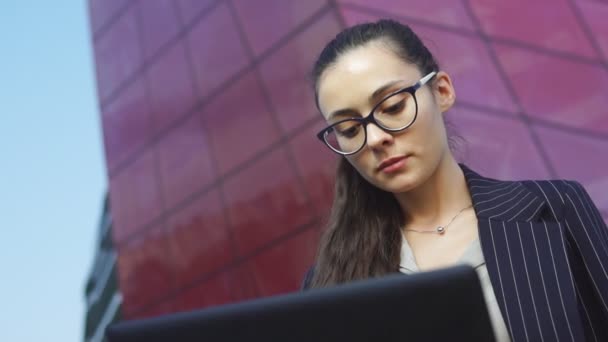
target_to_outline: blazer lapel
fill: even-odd
[[[483,177],[463,165],[462,166],[478,220],[479,236],[486,264],[493,288],[504,319],[513,341],[574,341],[584,340],[577,308],[577,302],[567,256],[562,224],[554,220],[544,221],[542,213],[547,213],[547,203],[519,181],[501,181]]]

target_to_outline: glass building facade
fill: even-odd
[[[112,214],[111,235],[117,262],[116,275],[122,296],[121,317],[131,319],[210,306],[296,290],[306,269],[311,265],[331,201],[335,157],[313,136],[324,124],[315,107],[308,72],[324,44],[346,26],[387,16],[408,24],[417,32],[453,79],[457,94],[457,105],[445,115],[466,142],[458,151],[459,159],[483,175],[505,179],[542,178],[574,178],[584,184],[602,212],[608,218],[608,157],[608,96],[608,3],[592,0],[382,0],[374,1],[352,0],[89,0],[91,24]]]
[[[113,245],[111,233],[113,225],[108,199],[106,197],[101,217],[97,241],[97,248],[90,274],[85,287],[86,315],[85,321],[84,338],[84,342],[99,342],[104,340],[105,327],[109,324],[121,319],[121,310],[122,296],[118,287],[117,266],[117,256],[116,251]]]

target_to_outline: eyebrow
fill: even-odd
[[[392,87],[396,84],[401,82],[400,80],[396,80],[387,83],[384,85],[378,88],[370,95],[369,100],[370,103],[377,101],[381,94],[383,94],[388,89]],[[355,113],[359,113],[355,110],[350,108],[343,109],[337,110],[329,114],[328,119],[331,119],[337,116],[342,116]]]
[[[369,102],[373,102],[380,99],[377,98],[388,89],[401,82],[401,80],[394,80],[382,86],[375,90],[369,98]]]

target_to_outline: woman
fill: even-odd
[[[335,197],[328,227],[321,240],[316,264],[306,275],[302,288],[319,288],[394,272],[410,273],[463,263],[474,265],[480,277],[497,341],[608,341],[608,230],[597,209],[581,185],[572,181],[502,181],[486,178],[457,163],[450,150],[443,116],[455,102],[456,96],[450,76],[439,68],[432,55],[410,28],[395,21],[382,20],[378,22],[358,25],[345,30],[325,47],[315,65],[313,75],[317,106],[329,125],[317,135],[332,151],[342,156],[337,170]]]

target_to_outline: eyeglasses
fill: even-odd
[[[435,76],[437,72],[433,71],[422,78],[414,85],[397,90],[387,95],[378,103],[374,106],[369,115],[362,117],[353,117],[338,121],[325,128],[318,133],[317,137],[333,151],[342,155],[350,155],[359,152],[365,145],[367,141],[367,132],[366,128],[367,124],[372,123],[387,132],[398,132],[406,129],[414,123],[417,117],[418,111],[418,105],[415,92]]]

